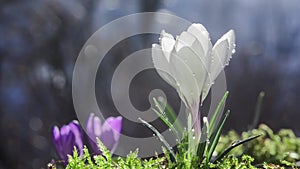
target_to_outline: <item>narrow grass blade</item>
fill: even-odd
[[[176,139],[180,140],[180,138],[177,130],[167,116],[163,109],[161,104],[155,99],[157,98],[153,98],[154,103],[158,110],[154,109],[154,108],[152,109],[159,117],[171,130],[176,138]]]
[[[259,137],[260,136],[262,135],[260,134],[261,135],[252,136],[246,139],[242,140],[235,141],[232,145],[225,150],[218,156],[213,160],[213,163],[221,159],[233,149],[238,146],[245,143],[253,140]]]
[[[247,128],[250,130],[251,130],[257,127],[259,119],[261,112],[262,105],[265,94],[262,90],[259,94],[259,96],[258,96],[256,105],[255,110],[255,114],[252,124]]]
[[[166,114],[175,127],[179,133],[183,133],[183,127],[181,123],[179,122],[181,121],[176,121],[177,117],[174,111],[171,106],[167,103],[166,104],[165,110]]]
[[[175,135],[176,139],[178,139],[179,141],[180,138],[177,130],[176,129],[167,118],[166,118],[159,112],[155,109],[152,109],[160,118],[171,130],[174,135]]]
[[[162,114],[164,113],[159,112],[155,109],[153,108],[152,110],[156,113],[163,122],[170,128],[172,125],[170,121]]]
[[[174,126],[178,132],[182,134],[183,130],[183,128],[179,121],[176,121],[177,117],[174,111],[171,107],[165,100],[161,99],[157,100],[156,98],[153,98],[153,100],[155,104],[155,105],[158,109],[160,113],[161,112],[166,119],[168,119],[169,122],[174,125]],[[162,105],[165,105],[165,109],[163,109]]]
[[[230,110],[228,110],[225,114],[225,115],[221,123],[220,122],[216,129],[216,133],[215,131],[213,135],[212,133],[212,136],[210,140],[210,145],[209,143],[207,155],[206,158],[208,163],[209,162],[216,147],[218,142],[224,125],[230,113]]]
[[[174,158],[176,161],[176,157],[174,151],[173,153],[173,149],[168,143],[165,139],[159,132],[157,129],[147,122],[140,118],[137,118],[150,129],[156,134],[159,139],[165,146]]]
[[[218,105],[210,121],[209,128],[209,134],[211,135],[216,125],[216,119],[219,115],[222,112],[220,111],[226,100],[228,96],[229,92],[227,90],[224,95]]]

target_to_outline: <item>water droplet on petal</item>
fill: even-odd
[[[234,48],[232,51],[232,53],[233,55],[236,51]]]

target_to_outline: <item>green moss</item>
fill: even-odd
[[[161,168],[180,169],[205,168],[228,169],[252,169],[261,168],[265,169],[296,168],[295,162],[300,160],[299,153],[300,155],[300,138],[295,136],[292,130],[283,129],[275,134],[270,128],[265,125],[260,125],[258,129],[255,129],[248,132],[243,132],[240,136],[234,131],[230,131],[227,135],[222,136],[214,154],[216,156],[237,140],[248,138],[253,135],[262,134],[262,136],[245,144],[235,148],[229,154],[219,161],[215,163],[205,163],[203,158],[202,160],[196,156],[190,156],[186,150],[187,140],[183,140],[182,143],[177,146],[176,157],[176,162],[170,154],[165,149],[165,156],[161,157],[155,157],[147,160],[138,158],[138,151],[131,152],[125,157],[112,158],[110,153],[100,141],[98,141],[99,149],[103,152],[102,155],[91,155],[86,147],[84,149],[84,156],[79,157],[76,149],[75,148],[73,156],[69,156],[69,162],[66,168],[69,169],[99,169],[106,168],[111,169],[115,168],[126,169],[152,169]],[[49,168],[55,169],[60,167],[53,164],[48,164]]]
[[[236,148],[236,149],[232,150],[230,154],[234,154],[236,156],[240,156],[244,154],[247,154],[251,156],[255,159],[254,162],[256,164],[261,164],[265,162],[269,163],[278,164],[282,164],[283,160],[291,162],[295,162],[300,160],[300,138],[295,136],[292,130],[285,129],[281,129],[278,133],[274,134],[274,133],[267,125],[261,124],[258,129],[255,129],[248,132],[243,132],[240,137],[235,131],[231,131],[226,135],[221,138],[217,148],[216,149],[217,152],[220,153],[222,149],[228,146],[237,139],[241,139],[246,138],[252,135],[262,134],[262,136],[242,146]]]

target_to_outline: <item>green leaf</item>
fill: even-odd
[[[165,118],[161,120],[165,121],[163,122],[168,121],[169,124],[166,124],[169,128],[171,123],[172,124],[176,130],[177,134],[178,132],[182,134],[183,132],[183,128],[179,121],[177,120],[176,122],[177,117],[175,113],[171,107],[163,98],[158,100],[155,98],[153,98],[154,103],[158,110],[156,113],[158,112],[160,113],[159,117],[162,118],[162,117]],[[162,105],[165,105],[165,108],[163,109]]]
[[[242,140],[238,140],[232,143],[232,145],[225,150],[218,156],[214,159],[213,163],[221,159],[233,149],[238,146],[245,143],[255,139],[259,137],[260,136],[262,135],[260,134],[261,135],[252,136],[246,139]]]
[[[228,96],[229,92],[227,90],[224,95],[218,105],[210,121],[209,126],[209,134],[211,135],[216,125],[216,119],[219,115],[221,113],[221,109],[225,102]]]
[[[179,138],[180,138],[178,133],[174,126],[171,124],[171,122],[160,113],[155,109],[152,109],[160,118],[171,130],[176,138],[179,140]]]
[[[207,163],[209,162],[215,149],[218,142],[224,125],[230,113],[230,110],[228,110],[225,114],[225,115],[221,123],[220,122],[216,129],[216,132],[213,133],[211,139],[210,138],[210,143],[208,147],[208,150],[206,158]]]
[[[165,139],[159,132],[157,129],[147,122],[140,118],[137,118],[150,129],[156,134],[159,139],[166,147],[171,154],[174,158],[176,161],[176,157],[174,151],[173,153],[173,149],[168,143]]]

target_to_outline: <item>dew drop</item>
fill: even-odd
[[[195,136],[191,137],[195,140]]]
[[[192,129],[192,132],[194,132],[194,129]]]
[[[157,135],[154,134],[151,136],[155,137]]]
[[[236,51],[234,48],[232,51],[232,53],[233,55]]]
[[[174,141],[178,142],[180,140],[177,139]]]
[[[172,131],[170,127],[168,130],[171,131]]]

